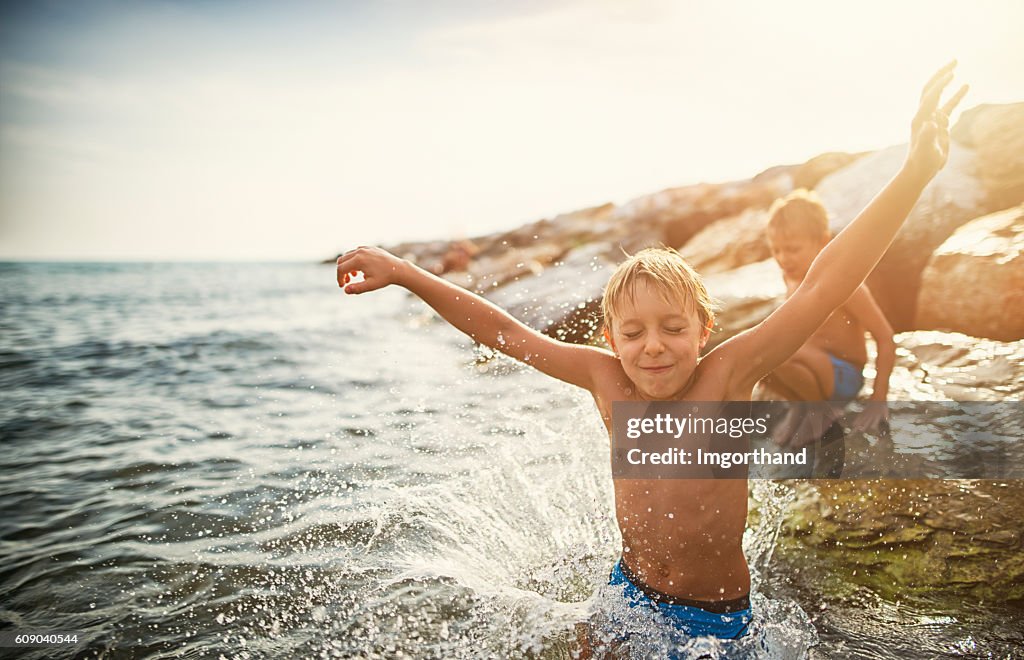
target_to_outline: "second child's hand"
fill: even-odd
[[[886,401],[868,400],[865,404],[862,412],[856,417],[851,426],[852,430],[865,433],[878,434],[888,426],[889,414],[888,406]]]

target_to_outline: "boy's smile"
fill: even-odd
[[[666,400],[680,398],[688,388],[696,367],[700,351],[707,341],[708,333],[701,323],[695,309],[681,301],[675,302],[669,300],[644,278],[636,282],[632,297],[622,302],[622,319],[615,318],[610,334],[610,342],[614,351],[619,355],[622,367],[643,398]]]

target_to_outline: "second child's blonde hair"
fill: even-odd
[[[828,212],[817,195],[805,189],[799,189],[775,201],[768,212],[768,226],[769,232],[778,232],[786,235],[803,236],[828,239],[831,235],[829,225]]]
[[[631,256],[617,267],[606,285],[602,302],[604,328],[610,333],[613,319],[620,318],[622,305],[625,300],[634,298],[637,282],[642,279],[652,286],[671,304],[680,304],[687,308],[695,310],[702,325],[707,328],[713,327],[715,317],[714,312],[715,302],[708,293],[700,276],[676,250],[664,247],[645,249]]]

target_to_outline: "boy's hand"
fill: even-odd
[[[398,276],[407,262],[380,248],[374,247],[360,247],[343,254],[337,261],[337,282],[346,294],[358,294],[375,290],[398,282]],[[360,271],[363,276],[363,281],[354,281]]]
[[[914,171],[924,181],[928,181],[945,165],[949,150],[949,119],[950,115],[968,90],[968,85],[963,85],[950,100],[940,108],[939,103],[943,90],[953,78],[953,70],[957,64],[954,60],[935,73],[925,86],[921,96],[919,108],[913,120],[910,145],[907,161],[907,167]]]
[[[851,426],[853,430],[877,435],[881,432],[888,432],[888,428],[889,412],[887,402],[883,401],[870,400],[865,403],[865,407],[863,411],[857,415]]]

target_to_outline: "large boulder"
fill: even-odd
[[[588,343],[600,335],[600,304],[604,287],[616,265],[607,255],[608,246],[600,244],[592,244],[573,251],[538,275],[517,279],[486,294],[488,298],[528,325],[552,337],[576,343]]]
[[[538,242],[525,247],[511,247],[499,252],[492,251],[486,256],[474,258],[469,264],[463,276],[451,277],[452,281],[477,292],[482,293],[506,283],[521,278],[540,274],[567,252],[566,248],[558,242]]]
[[[963,112],[951,133],[954,140],[975,150],[978,156],[976,173],[987,191],[992,209],[1001,209],[1024,202],[1024,103],[1008,104],[983,104]]]
[[[763,207],[747,210],[735,216],[721,220],[703,229],[687,242],[679,251],[696,270],[703,275],[726,271],[767,259],[771,255],[765,232],[767,223],[767,212]]]
[[[710,294],[718,303],[715,326],[705,350],[709,350],[741,332],[754,326],[765,318],[785,300],[785,287],[780,270],[774,260],[770,259],[725,272],[715,273],[703,279]]]
[[[827,152],[811,159],[794,169],[792,175],[794,188],[814,189],[827,176],[847,166],[866,155],[866,152],[852,154],[843,152]]]
[[[732,216],[718,220],[700,230],[682,245],[680,252],[699,272],[705,275],[729,270],[767,259],[771,256],[766,234],[768,204],[758,203],[752,205]],[[853,154],[838,152],[831,152],[817,156],[798,166],[780,166],[764,171],[751,180],[756,183],[765,182],[780,196],[795,188],[813,189],[824,177],[847,166],[865,155],[864,153]],[[786,184],[786,177],[793,183]],[[767,200],[758,198],[758,202]]]
[[[897,331],[913,328],[921,274],[933,250],[943,243],[959,226],[989,211],[986,192],[982,184],[974,175],[976,160],[973,150],[953,143],[947,165],[925,189],[891,246],[867,281],[879,305]],[[905,159],[906,146],[896,146],[866,156],[826,178],[816,189],[829,212],[833,233],[841,230],[868,204],[897,172]]]
[[[506,263],[524,261],[519,255],[537,253],[546,255],[557,249],[563,254],[571,247],[602,239],[610,240],[615,235],[628,233],[630,229],[611,219],[617,207],[610,203],[560,214],[551,219],[544,218],[514,229],[471,238],[467,242],[473,245],[473,259],[504,269]],[[441,268],[445,254],[461,241],[424,241],[402,243],[387,247],[390,252],[410,260],[431,271],[446,270]],[[477,267],[474,277],[452,279],[474,281],[481,276],[481,268]],[[535,260],[544,263],[551,261],[546,257],[539,259],[526,256],[525,261]],[[494,273],[496,279],[504,279],[501,275]],[[469,266],[471,274],[475,270]]]
[[[936,250],[923,273],[920,295],[918,301],[916,327],[923,329],[945,329],[1005,341],[1024,340],[1024,205],[973,220],[961,227]]]
[[[659,230],[666,245],[679,248],[711,223],[737,214],[750,208],[761,208],[769,206],[775,199],[792,191],[792,177],[783,172],[774,176],[719,184],[701,184],[669,189],[653,194],[634,199],[620,208],[617,214],[623,221],[629,220],[636,227]]]

